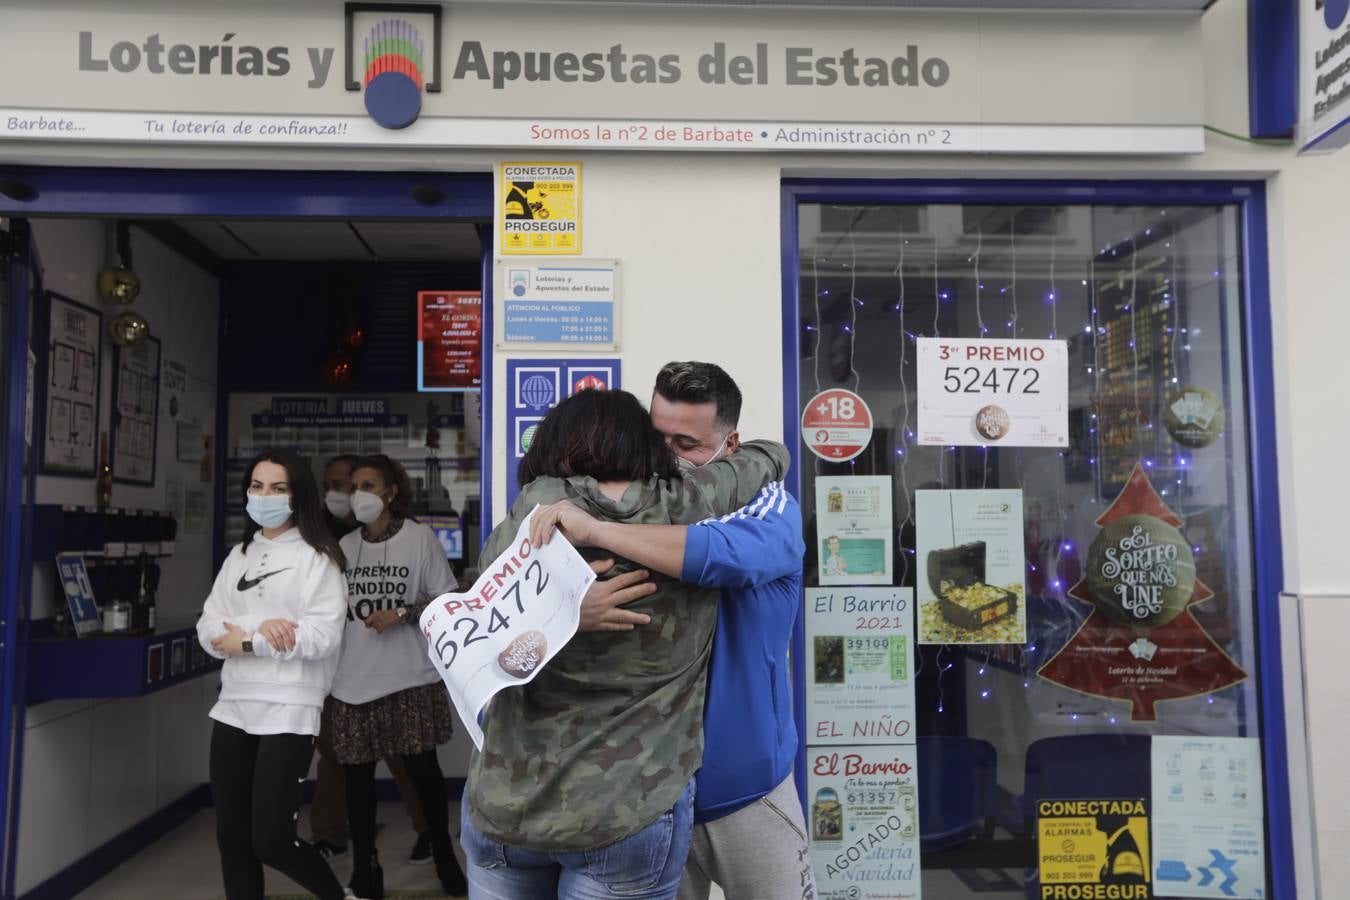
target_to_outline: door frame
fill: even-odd
[[[794,460],[786,483],[800,499],[801,476],[799,428],[800,402],[799,206],[817,204],[1144,205],[1220,205],[1236,207],[1239,216],[1242,346],[1247,427],[1248,473],[1252,522],[1280,523],[1266,198],[1265,182],[1256,181],[959,180],[784,179],[781,184],[780,238],[782,273],[783,430]],[[1297,897],[1279,601],[1284,582],[1281,534],[1277,526],[1252,528],[1260,712],[1268,842],[1268,866],[1274,898]],[[801,615],[794,631],[793,676],[798,733],[804,736],[805,634]],[[805,740],[803,736],[796,770],[799,793],[805,790]]]
[[[44,217],[157,219],[176,218],[257,218],[434,221],[467,221],[479,224],[483,300],[480,501],[480,522],[492,522],[493,260],[493,172],[374,172],[194,169],[164,170],[114,168],[5,166],[0,173],[34,189],[31,199],[20,201],[0,194],[0,215],[19,220]],[[28,613],[26,546],[8,536],[27,535],[31,529],[32,509],[15,502],[0,507],[0,574],[0,582],[0,723],[13,722],[13,740],[0,742],[0,866],[0,898],[14,897],[26,703],[25,634],[18,626]],[[32,304],[22,310],[11,307],[10,368],[22,374],[9,380],[9,419],[4,424],[9,440],[23,443],[28,318]],[[3,497],[20,497],[24,474],[22,454],[3,459]],[[226,449],[222,427],[228,420],[228,396],[217,394],[215,464],[222,471]],[[218,546],[223,530],[223,478],[217,478],[214,540]],[[441,192],[436,203],[423,203],[427,186]],[[24,258],[24,293],[28,285],[28,260]],[[30,234],[26,222],[19,221],[23,234]]]

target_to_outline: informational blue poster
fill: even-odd
[[[1153,844],[1155,851],[1152,888],[1156,896],[1264,900],[1265,880],[1263,786],[1259,738],[1154,736],[1152,742]]]
[[[618,349],[617,313],[619,301],[618,264],[615,260],[571,260],[556,263],[527,260],[507,260],[500,263],[504,281],[499,295],[501,330],[500,347],[526,347],[580,345],[592,349]]]
[[[81,636],[102,631],[99,611],[88,576],[84,558],[77,554],[57,554],[56,559],[57,570],[68,605],[77,635]]]
[[[507,435],[510,448],[508,482],[508,505],[513,502],[519,491],[513,471],[527,451],[541,421],[548,411],[564,398],[580,391],[590,389],[606,390],[620,388],[621,365],[619,359],[508,359],[507,364]]]

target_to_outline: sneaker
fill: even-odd
[[[349,888],[344,888],[344,895],[343,893],[344,900],[365,900],[365,898],[360,898]]]
[[[420,832],[409,856],[409,864],[421,866],[433,863],[433,856],[431,840],[429,832]]]
[[[330,860],[345,855],[348,849],[346,844],[340,844],[321,839],[315,839],[312,844],[326,860]]]

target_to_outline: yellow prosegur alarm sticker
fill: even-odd
[[[573,255],[581,253],[581,164],[573,162],[502,162],[498,217],[498,251],[504,255]]]

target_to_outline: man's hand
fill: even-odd
[[[576,546],[592,545],[595,528],[599,525],[598,521],[575,505],[565,500],[536,508],[532,519],[529,539],[532,546],[539,547],[547,543],[555,529],[561,529],[569,542]]]
[[[649,624],[652,618],[648,615],[618,608],[623,605],[645,597],[655,592],[657,586],[649,581],[650,573],[644,570],[638,570],[602,580],[597,578],[584,596],[581,608],[580,631],[631,631],[635,626]],[[614,566],[614,560],[590,562],[592,570],[598,575],[602,575]]]

